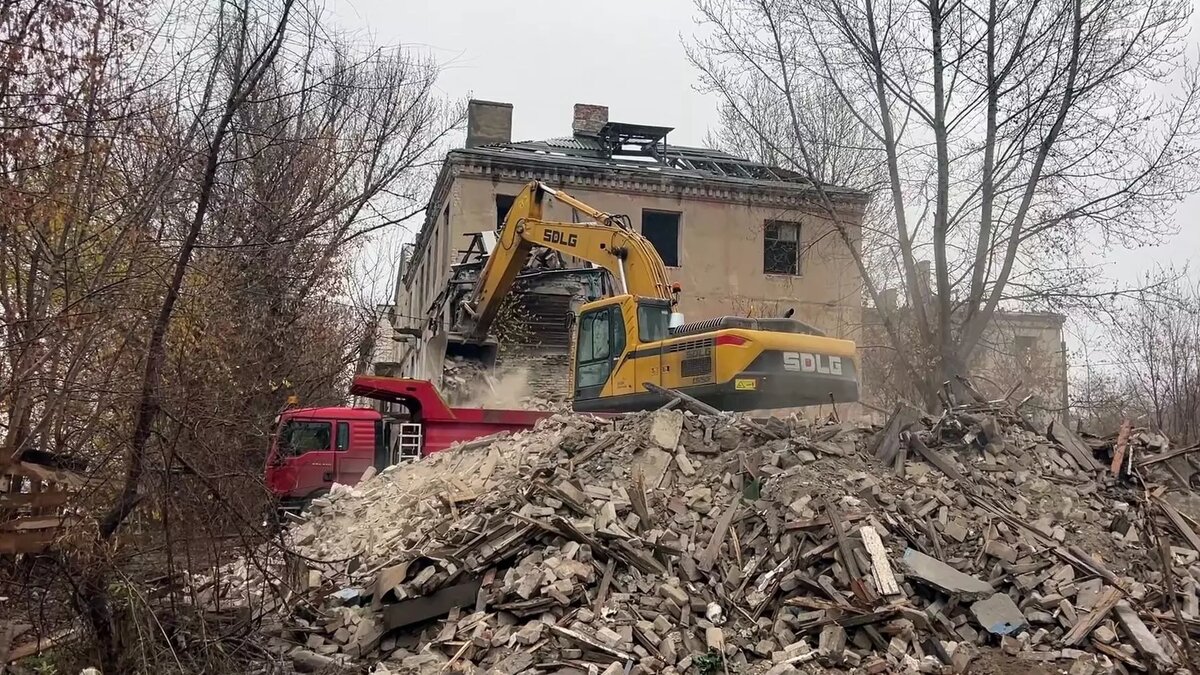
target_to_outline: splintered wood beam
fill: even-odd
[[[908,434],[907,441],[910,448],[914,450],[927,461],[934,466],[951,479],[961,481],[963,478],[961,474],[949,459],[929,447],[925,444],[914,434]]]
[[[1102,592],[1092,611],[1080,619],[1063,638],[1062,643],[1066,646],[1073,646],[1078,644],[1087,637],[1116,606],[1122,596],[1121,590],[1107,585]]]
[[[732,499],[723,512],[714,530],[708,545],[700,555],[697,561],[698,568],[705,572],[711,571],[715,565],[719,552],[734,518],[740,507],[741,493],[735,492]]]
[[[1155,464],[1195,452],[1200,451],[1200,444],[1196,444],[1191,446],[1168,452],[1159,454],[1136,462],[1136,467],[1140,469]]]
[[[872,526],[864,526],[858,529],[871,560],[873,574],[879,593],[886,596],[898,595],[900,590],[887,557],[887,552],[879,535]]]
[[[1193,550],[1200,551],[1200,537],[1187,523],[1181,514],[1170,504],[1160,499],[1156,499],[1155,502],[1181,536],[1188,541],[1189,545]]]
[[[1116,476],[1120,473],[1127,449],[1131,428],[1131,424],[1128,419],[1124,419],[1120,426],[1114,450],[1113,458],[1110,467],[1110,471],[1111,475]]]
[[[844,524],[836,508],[827,497],[822,497],[826,513],[830,520],[830,525],[835,535],[842,559],[842,563],[852,579],[861,577],[861,573],[853,556],[848,539],[845,533]]]

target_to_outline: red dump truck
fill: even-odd
[[[503,431],[518,431],[530,428],[552,413],[538,411],[450,407],[429,381],[373,376],[357,376],[351,388],[350,394],[383,402],[382,411],[371,408],[333,407],[290,409],[278,415],[273,426],[265,471],[265,484],[285,507],[299,505],[328,491],[335,482],[353,486],[370,466],[381,468],[406,460],[416,459],[448,448],[455,443],[468,441]]]

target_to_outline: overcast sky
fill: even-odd
[[[465,96],[512,103],[514,141],[569,135],[573,103],[607,104],[612,120],[674,127],[670,142],[698,146],[717,121],[715,98],[695,91],[696,74],[684,55],[683,40],[696,29],[692,0],[440,0],[331,0],[330,8],[341,27],[382,44],[403,44],[426,47],[444,66],[439,84],[446,95],[460,98]],[[1200,260],[1200,195],[1187,200],[1177,213],[1180,235],[1159,248],[1115,252],[1106,260],[1106,276],[1129,283],[1157,263],[1181,266],[1193,258]],[[1200,27],[1200,17],[1194,17],[1193,27]]]

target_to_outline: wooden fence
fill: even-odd
[[[26,461],[19,461],[0,466],[0,555],[39,553],[49,549],[62,530],[73,519],[66,509],[74,492],[85,484],[83,477],[71,471]]]

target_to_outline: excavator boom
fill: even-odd
[[[533,181],[517,196],[506,218],[497,243],[482,272],[474,291],[463,303],[468,319],[459,331],[469,340],[484,340],[501,306],[501,301],[511,292],[513,284],[537,245],[596,264],[608,270],[616,281],[622,294],[673,301],[672,289],[662,260],[649,241],[616,216],[601,212],[564,193]],[[551,222],[542,219],[547,198],[554,198],[590,218],[592,222]]]

